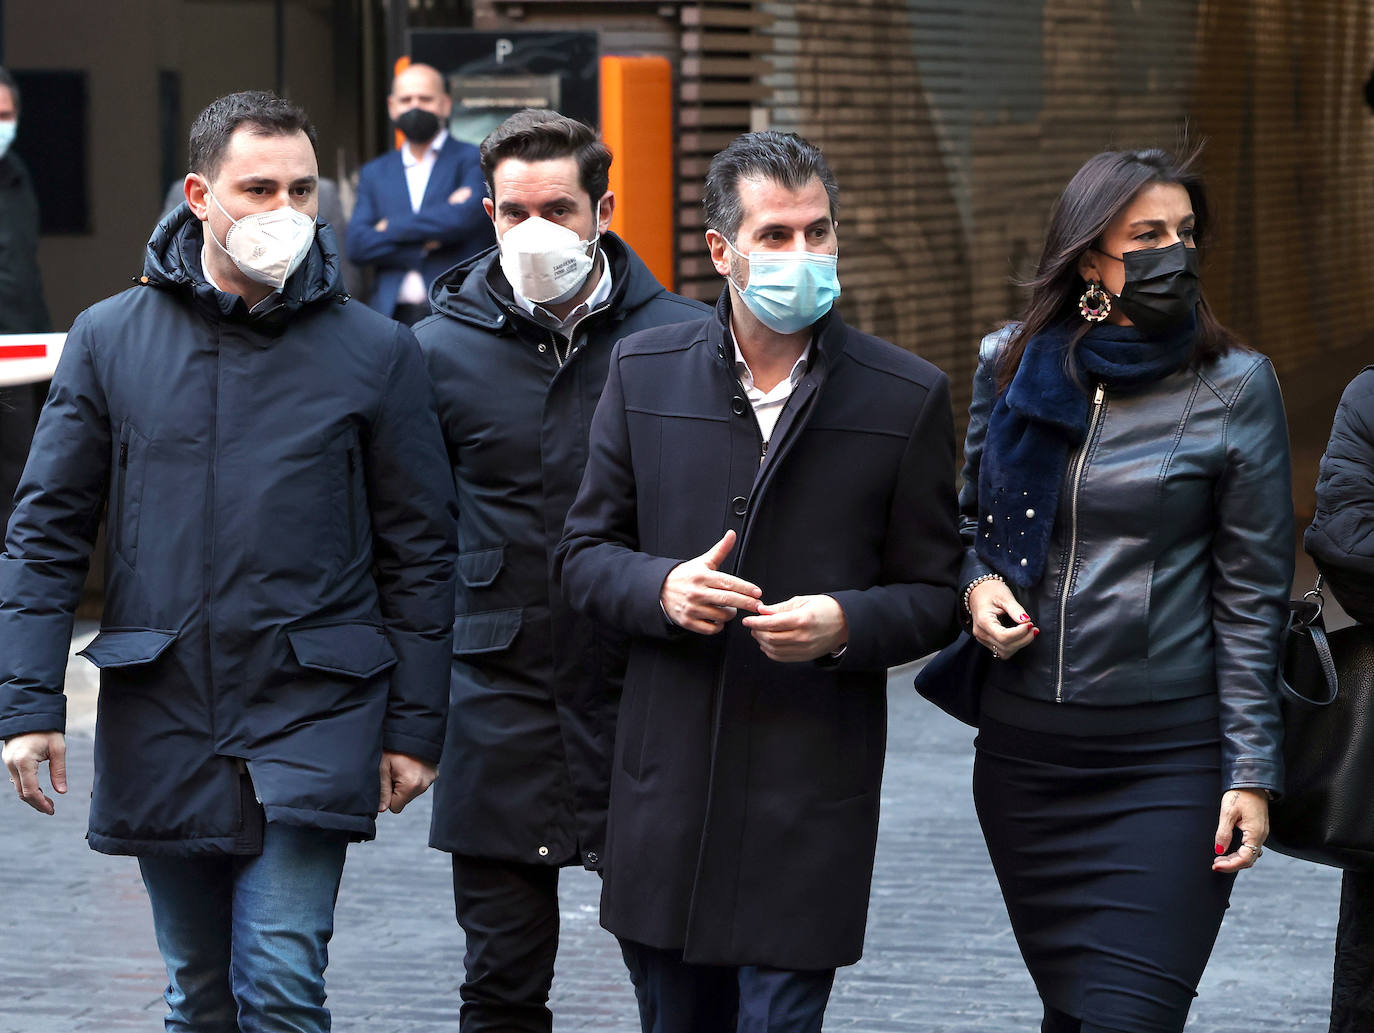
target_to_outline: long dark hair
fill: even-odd
[[[1025,284],[1032,292],[1017,328],[1003,350],[996,369],[998,391],[1005,390],[1013,378],[1029,340],[1047,327],[1079,316],[1076,305],[1085,285],[1077,270],[1082,254],[1099,243],[1102,233],[1145,187],[1154,183],[1179,184],[1188,192],[1195,218],[1194,238],[1199,248],[1205,247],[1211,212],[1202,178],[1194,167],[1203,148],[1199,145],[1181,162],[1163,149],[1103,152],[1090,158],[1074,175],[1055,204],[1036,274]],[[1198,329],[1192,362],[1197,367],[1225,353],[1240,343],[1216,318],[1203,296],[1196,310]],[[1066,362],[1073,371],[1072,353],[1091,325],[1084,320],[1070,340]]]

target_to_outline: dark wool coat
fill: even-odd
[[[431,298],[437,315],[415,327],[434,384],[459,503],[460,558],[448,735],[433,808],[432,845],[443,850],[525,863],[601,867],[611,743],[624,660],[623,640],[600,635],[593,623],[573,613],[551,582],[551,557],[586,463],[588,428],[603,386],[611,347],[622,337],[637,330],[699,317],[708,307],[666,292],[636,255],[614,234],[605,234],[600,244],[611,265],[613,295],[576,326],[565,366],[556,358],[570,343],[532,320],[515,302],[494,249],[449,271],[434,285]]]
[[[306,261],[287,283],[281,307],[252,318],[240,298],[211,288],[201,270],[202,225],[184,206],[164,219],[149,245],[142,283],[85,311],[71,329],[37,433],[0,565],[0,737],[64,727],[63,683],[72,619],[101,515],[108,502],[105,609],[102,630],[83,654],[102,669],[89,840],[99,852],[132,854],[233,852],[244,849],[239,771],[244,762],[269,821],[338,830],[357,840],[373,836],[382,748],[437,762],[443,740],[453,592],[452,491],[428,378],[411,332],[342,294],[330,230],[322,227]]]
[[[1316,489],[1317,507],[1314,520],[1305,533],[1304,546],[1327,577],[1337,597],[1350,616],[1362,623],[1374,624],[1374,366],[1369,366],[1352,380],[1343,393],[1321,465]]]
[[[616,736],[601,922],[614,934],[659,948],[683,949],[688,962],[815,969],[851,964],[861,956],[876,838],[886,735],[886,669],[945,646],[957,631],[955,584],[961,557],[955,515],[953,426],[947,377],[925,360],[848,327],[834,313],[818,324],[813,360],[779,419],[762,465],[758,424],[735,373],[733,350],[724,332],[729,298],[723,295],[717,313],[699,321],[631,336],[618,345],[593,425],[587,470],[557,554],[562,582],[574,607],[633,636]],[[726,568],[762,587],[765,602],[824,592],[840,602],[849,624],[848,647],[838,661],[782,665],[767,659],[739,620],[714,637],[671,628],[659,605],[660,586],[674,565],[707,551],[729,527],[740,536]]]

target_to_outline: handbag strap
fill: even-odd
[[[1277,675],[1277,684],[1280,691],[1294,701],[1317,707],[1327,706],[1335,701],[1339,689],[1338,678],[1322,615],[1324,598],[1322,594],[1323,577],[1319,574],[1314,588],[1305,594],[1302,600],[1290,602],[1290,616],[1282,635]],[[1327,691],[1324,698],[1309,697],[1291,685],[1285,674],[1289,654],[1297,639],[1308,638],[1315,654]]]

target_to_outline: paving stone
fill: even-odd
[[[972,732],[915,697],[907,670],[892,677],[889,751],[866,958],[838,975],[825,1029],[885,1033],[1027,1033],[1038,1029],[1039,1005],[1016,948],[973,812],[970,790]],[[91,776],[90,733],[71,736],[70,789],[53,819],[37,815],[6,794],[0,812],[0,1033],[149,1032],[161,1028],[163,975],[136,861],[95,855],[82,841]],[[334,1028],[342,1033],[447,1033],[456,1029],[463,944],[453,917],[449,858],[426,847],[430,799],[427,795],[399,816],[384,816],[377,842],[352,847],[341,890],[328,981]],[[1331,954],[1339,893],[1339,873],[1270,853],[1239,881],[1187,1033],[1325,1031],[1329,1005]],[[634,1033],[638,1026],[633,998],[615,941],[597,925],[598,877],[579,869],[562,874],[562,949],[553,994],[556,1032]]]

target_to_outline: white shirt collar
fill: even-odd
[[[401,151],[403,166],[407,168],[415,166],[421,162],[434,160],[448,138],[447,130],[441,127],[439,132],[430,143],[423,159],[416,158],[412,153],[409,140],[402,145]]]
[[[734,348],[736,373],[746,390],[759,390],[754,387],[753,374],[740,348],[731,328],[727,325],[727,330]],[[808,341],[806,348],[794,364],[786,382],[788,394],[808,371],[814,342],[814,337]],[[781,383],[767,394],[774,395]]]

